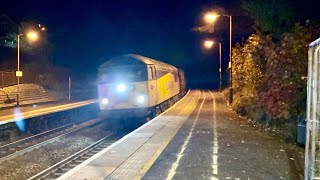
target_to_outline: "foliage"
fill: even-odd
[[[311,29],[298,25],[297,24],[292,32],[284,34],[281,41],[270,55],[268,59],[267,68],[268,70],[265,75],[264,80],[264,88],[261,92],[261,101],[266,111],[271,118],[278,119],[288,120],[301,114],[305,113],[306,87],[306,81],[302,78],[307,76],[307,69],[308,65],[307,58],[308,44],[312,41],[311,37]]]
[[[261,33],[251,35],[243,45],[238,44],[233,50],[233,61],[234,93],[234,106],[235,110],[250,117],[260,122],[278,124],[295,123],[297,116],[305,114],[306,94],[306,82],[303,77],[307,76],[308,59],[307,55],[308,45],[319,33],[320,28],[311,24],[304,26],[297,24],[290,33],[284,33],[278,43],[273,42],[271,36],[264,35]]]
[[[244,115],[248,115],[256,119],[260,119],[264,117],[264,113],[261,108],[262,108],[259,99],[259,90],[264,76],[267,56],[269,48],[273,46],[272,42],[269,37],[265,36],[255,35],[251,35],[246,42],[242,45],[237,45],[233,50],[233,78],[235,94],[234,95],[234,106],[237,111],[238,112]]]
[[[288,2],[289,1],[283,0],[254,0],[256,1],[248,0],[242,0],[241,3],[242,8],[247,11],[250,16],[252,17],[255,23],[255,28],[264,33],[272,35],[277,38],[280,38],[282,33],[287,32],[294,26],[294,20],[295,14]]]

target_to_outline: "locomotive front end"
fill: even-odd
[[[145,108],[149,106],[148,100],[147,93],[147,71],[146,66],[137,64],[114,64],[111,66],[107,66],[101,69],[99,73],[98,92],[99,98],[100,110],[122,110],[140,108]]]
[[[126,83],[115,83],[99,84],[98,87],[99,98],[100,108],[102,110],[124,109],[143,108],[149,107],[148,106],[147,87],[145,82],[128,82]]]

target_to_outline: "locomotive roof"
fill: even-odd
[[[100,66],[100,68],[105,68],[110,66],[129,65],[153,65],[158,69],[177,70],[177,68],[169,64],[159,61],[146,57],[140,55],[134,54],[126,54],[124,55],[118,56],[111,59]]]

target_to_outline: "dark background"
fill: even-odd
[[[229,22],[227,18],[220,18],[216,24],[214,34],[202,34],[192,31],[192,27],[203,25],[202,16],[205,11],[212,9],[219,9],[223,12],[234,15],[233,22],[233,44],[240,43],[253,32],[252,23],[240,7],[240,2],[233,0],[226,1],[200,0],[138,0],[106,1],[102,0],[66,1],[56,0],[58,1],[11,1],[1,2],[0,13],[5,13],[17,23],[24,21],[34,21],[44,24],[47,28],[47,37],[52,46],[52,51],[50,58],[54,65],[70,69],[71,75],[80,79],[85,76],[94,78],[100,64],[115,56],[127,53],[134,53],[149,57],[172,64],[184,70],[189,82],[189,87],[206,88],[219,87],[219,62],[218,45],[209,51],[202,48],[202,41],[206,38],[212,38],[223,43],[223,73],[224,85],[227,86],[227,73],[226,69],[229,58]],[[292,2],[300,19],[304,20],[309,16],[317,16],[317,6],[311,2],[296,1]]]

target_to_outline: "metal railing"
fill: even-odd
[[[17,84],[17,79],[15,75],[15,72],[13,71],[0,71],[0,88],[8,86],[15,85]]]
[[[307,122],[306,129],[307,133],[306,137],[305,158],[305,180],[320,180],[320,130],[319,126],[320,122],[320,66],[320,38],[315,41],[309,45],[308,60],[308,70],[307,101],[307,108],[306,112],[307,116]]]

